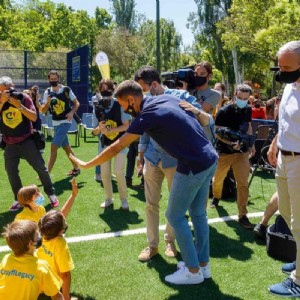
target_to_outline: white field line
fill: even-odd
[[[116,237],[128,236],[133,235],[139,234],[146,233],[146,228],[141,228],[137,229],[121,231],[107,233],[95,234],[83,236],[73,237],[66,238],[67,242],[70,243],[84,242],[88,241],[106,239]],[[237,214],[232,216],[227,216],[219,218],[209,219],[208,222],[210,224],[222,222],[226,222],[239,219],[238,218]],[[259,217],[263,216],[263,212],[257,212],[255,213],[251,213],[247,214],[248,218],[255,217]],[[0,246],[0,252],[6,252],[11,250],[8,246]],[[165,230],[165,225],[158,226],[160,231]],[[192,226],[192,222],[189,222],[190,226]]]

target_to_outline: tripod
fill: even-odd
[[[257,170],[260,165],[261,160],[262,162],[263,157],[263,153],[265,149],[267,149],[276,135],[278,131],[278,122],[277,117],[272,127],[270,128],[269,129],[268,137],[267,138],[264,142],[262,146],[260,154],[255,165],[255,167],[253,171],[252,170],[252,174],[248,184],[248,188],[250,188],[252,182]],[[264,126],[263,124],[262,126]],[[258,128],[259,130],[259,127]]]

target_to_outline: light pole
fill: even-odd
[[[157,70],[160,74],[161,70],[161,65],[160,48],[160,4],[159,0],[156,0],[156,54],[157,66]]]

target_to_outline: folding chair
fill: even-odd
[[[87,138],[86,131],[89,130],[93,130],[93,114],[91,113],[83,113],[82,116],[82,121],[83,133],[84,141],[85,143]],[[94,137],[93,135],[92,137]]]
[[[75,136],[75,147],[79,147],[80,146],[80,142],[79,135],[78,125],[74,119],[73,117],[70,129],[68,130],[68,134],[74,134]]]

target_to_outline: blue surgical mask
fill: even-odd
[[[145,97],[146,96],[149,97],[147,96],[152,96],[150,92],[151,91],[148,91],[143,93]]]
[[[36,204],[41,206],[44,205],[45,201],[45,198],[44,197],[40,192],[39,195],[35,200],[35,202]]]
[[[236,98],[235,100],[237,107],[239,107],[241,109],[246,107],[248,102],[247,100],[243,100]]]

